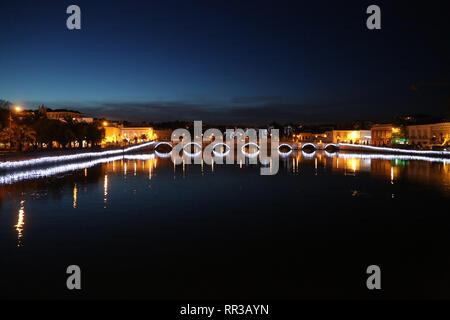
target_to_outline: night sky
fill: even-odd
[[[446,1],[429,1],[413,4],[409,1],[198,1],[79,1],[34,1],[0,0],[0,98],[31,108],[44,104],[54,108],[77,109],[91,116],[134,121],[201,120],[208,122],[262,124],[274,121],[316,123],[363,119],[384,120],[393,116],[420,113],[443,115],[450,106],[450,12]],[[366,8],[372,4],[380,5],[382,14],[382,30],[371,31],[366,28]],[[81,30],[70,31],[66,27],[66,7],[76,3],[81,9]],[[417,83],[416,91],[410,87]]]

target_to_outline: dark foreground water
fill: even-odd
[[[279,174],[272,176],[260,176],[258,165],[196,165],[174,166],[170,159],[119,160],[37,179],[25,179],[20,175],[13,181],[4,180],[0,188],[0,297],[5,298],[149,298],[153,299],[216,298],[409,298],[450,298],[450,163],[442,160],[420,161],[405,159],[377,159],[376,155],[328,155],[320,153],[309,155],[299,153],[281,160]],[[66,267],[73,264],[80,265],[82,272],[82,290],[77,292],[66,290]],[[366,268],[373,263],[381,267],[381,291],[373,292],[366,289]],[[3,177],[11,172],[0,172]]]

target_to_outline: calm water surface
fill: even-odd
[[[2,298],[150,298],[154,299],[213,298],[327,298],[382,297],[386,298],[431,297],[450,298],[450,161],[419,161],[402,158],[378,159],[376,155],[318,154],[295,153],[281,160],[279,174],[272,176],[260,176],[258,165],[173,165],[170,159],[157,158],[144,160],[123,159],[68,171],[41,178],[7,181],[0,185],[0,285]],[[370,293],[366,288],[366,267],[372,264],[380,265],[382,272],[382,291]],[[66,290],[66,267],[73,263],[82,268],[82,291],[74,292]],[[2,171],[0,177],[12,173]]]

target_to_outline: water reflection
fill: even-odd
[[[308,172],[307,168],[311,166],[313,175],[329,174],[326,172],[334,172],[352,176],[362,173],[368,173],[375,177],[386,177],[392,185],[399,179],[406,179],[420,183],[433,184],[448,190],[450,178],[450,159],[432,157],[397,155],[334,153],[313,151],[311,154],[301,150],[300,152],[293,152],[290,156],[280,158],[280,172],[295,175],[304,174]],[[6,185],[14,184],[24,180],[36,181],[43,177],[59,176],[65,173],[72,173],[81,170],[85,178],[104,172],[99,179],[103,180],[104,205],[107,205],[110,179],[108,173],[114,174],[120,172],[125,180],[129,169],[129,165],[133,165],[132,175],[137,178],[144,171],[150,181],[156,174],[158,158],[153,154],[134,154],[136,155],[118,156],[81,162],[72,163],[45,168],[30,169],[21,171],[7,171],[0,174],[0,199],[4,198]],[[185,161],[178,166],[172,163],[171,159],[161,158],[162,166],[159,170],[173,165],[173,179],[179,174],[183,177],[189,177],[191,166],[198,167]],[[251,164],[248,158],[240,159],[236,165],[217,165],[219,171],[223,170],[222,167],[232,170],[233,167],[237,166],[241,169],[249,167],[258,168]],[[73,181],[71,186],[73,195],[72,207],[77,209],[78,181]],[[212,161],[210,169],[205,172],[204,163],[200,161],[199,171],[202,175],[216,172],[216,164]],[[28,184],[32,190],[35,186],[29,182],[20,186],[26,189]],[[103,168],[99,171],[90,172],[94,167]],[[272,170],[271,159],[268,164]],[[60,181],[67,181],[66,177]],[[176,167],[181,167],[179,172]],[[260,174],[255,171],[255,176]]]
[[[250,271],[257,267],[261,256],[270,257],[267,261],[275,261],[273,266],[265,271],[276,270],[279,259],[299,250],[312,253],[309,260],[317,259],[317,252],[326,259],[319,264],[326,265],[328,257],[342,256],[342,248],[350,248],[343,261],[359,256],[361,246],[374,249],[373,244],[382,242],[378,250],[379,256],[388,251],[388,256],[398,258],[398,250],[405,244],[412,244],[400,259],[407,262],[417,258],[416,253],[419,247],[428,259],[429,254],[436,253],[433,259],[438,262],[447,248],[450,216],[436,209],[445,206],[450,196],[450,166],[448,160],[433,159],[419,160],[415,158],[361,154],[328,153],[319,151],[312,154],[297,152],[280,159],[280,169],[275,176],[260,176],[260,165],[252,165],[248,159],[240,159],[233,165],[183,163],[175,166],[170,159],[162,159],[146,154],[102,160],[104,162],[83,162],[55,168],[37,168],[49,176],[14,171],[0,172],[0,177],[9,182],[0,186],[0,225],[4,257],[10,252],[18,259],[8,262],[12,269],[25,265],[32,269],[43,265],[36,257],[45,257],[53,266],[81,255],[89,265],[96,265],[102,270],[102,263],[116,262],[118,270],[135,270],[137,282],[146,277],[140,270],[159,278],[162,270],[171,270],[167,274],[176,274],[180,258],[194,247],[205,251],[185,263],[196,269],[209,265],[207,259],[198,261],[199,256],[208,255],[225,244],[233,250],[241,250],[232,258],[241,259],[255,248],[259,248],[245,263],[255,262]],[[290,280],[302,268],[304,259],[294,260],[294,264],[287,274]],[[430,210],[421,212],[417,206],[425,199],[430,203]],[[214,266],[223,264],[223,255],[218,251]],[[350,261],[349,265],[358,265],[360,260]],[[437,245],[439,250],[428,250]],[[442,269],[448,270],[448,262]],[[418,241],[429,241],[423,245]],[[272,166],[271,160],[265,166]]]
[[[25,200],[21,200],[20,205],[20,207],[18,213],[18,217],[17,224],[14,226],[17,232],[17,238],[18,240],[17,247],[21,247],[23,246],[22,242],[23,232],[25,221],[24,222],[25,215],[24,206]]]
[[[254,179],[259,179],[259,167],[251,164],[248,159],[240,159],[236,165],[217,165],[213,162],[205,168],[202,160],[200,166],[184,162],[177,166],[169,159],[158,159],[152,155],[131,155],[127,157],[115,157],[32,170],[9,172],[0,176],[3,185],[0,186],[0,209],[6,200],[20,199],[19,209],[12,209],[18,215],[14,222],[18,247],[23,246],[23,233],[25,222],[25,199],[38,200],[47,200],[49,195],[56,201],[63,200],[66,194],[69,199],[68,206],[74,209],[79,209],[80,190],[92,200],[101,202],[104,209],[111,209],[110,201],[114,199],[114,190],[123,194],[123,181],[128,177],[133,195],[139,193],[139,182],[148,180],[152,183],[166,184],[181,177],[198,184],[198,177],[206,178],[211,176],[223,179],[242,176],[245,181],[250,173]],[[388,185],[417,185],[430,187],[446,196],[450,196],[450,164],[448,159],[417,159],[413,157],[372,154],[352,154],[317,152],[310,154],[303,152],[293,152],[290,156],[280,159],[280,170],[278,174],[281,180],[261,180],[261,185],[268,184],[267,188],[275,188],[276,184],[293,183],[300,186],[311,183],[312,179],[322,179],[340,175],[349,179],[358,176],[365,177],[366,184],[362,185],[355,180],[349,195],[353,197],[362,196],[361,189],[367,189],[367,181],[377,180]],[[398,188],[386,192],[390,198],[399,198]],[[98,195],[92,192],[89,184],[102,186]],[[287,180],[294,179],[296,175],[307,179]],[[132,173],[126,170],[132,165]],[[40,177],[53,177],[50,179],[40,179]],[[271,159],[267,165],[272,167]],[[92,210],[89,205],[86,210]]]
[[[104,179],[104,207],[105,209],[107,204],[108,188],[108,176],[109,175],[105,174]],[[113,161],[113,165],[114,167],[114,163]]]
[[[77,189],[77,185],[75,182],[73,190],[73,208],[76,208],[77,206],[77,195],[78,191]]]

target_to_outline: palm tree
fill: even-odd
[[[0,134],[0,140],[3,142],[10,142],[10,148],[17,146],[17,150],[22,150],[23,145],[26,145],[30,143],[34,143],[36,140],[36,132],[30,127],[25,125],[21,125],[13,124],[10,128],[4,129]]]
[[[11,143],[13,139],[13,130],[12,132],[11,128],[4,128],[0,133],[0,142],[5,144],[9,144],[9,148],[11,148]]]
[[[30,143],[34,143],[36,140],[36,131],[30,127],[28,126],[23,125],[19,125],[17,126],[13,126],[13,130],[15,131],[15,142],[18,146],[18,150],[22,150],[23,146],[25,145],[29,145]]]

